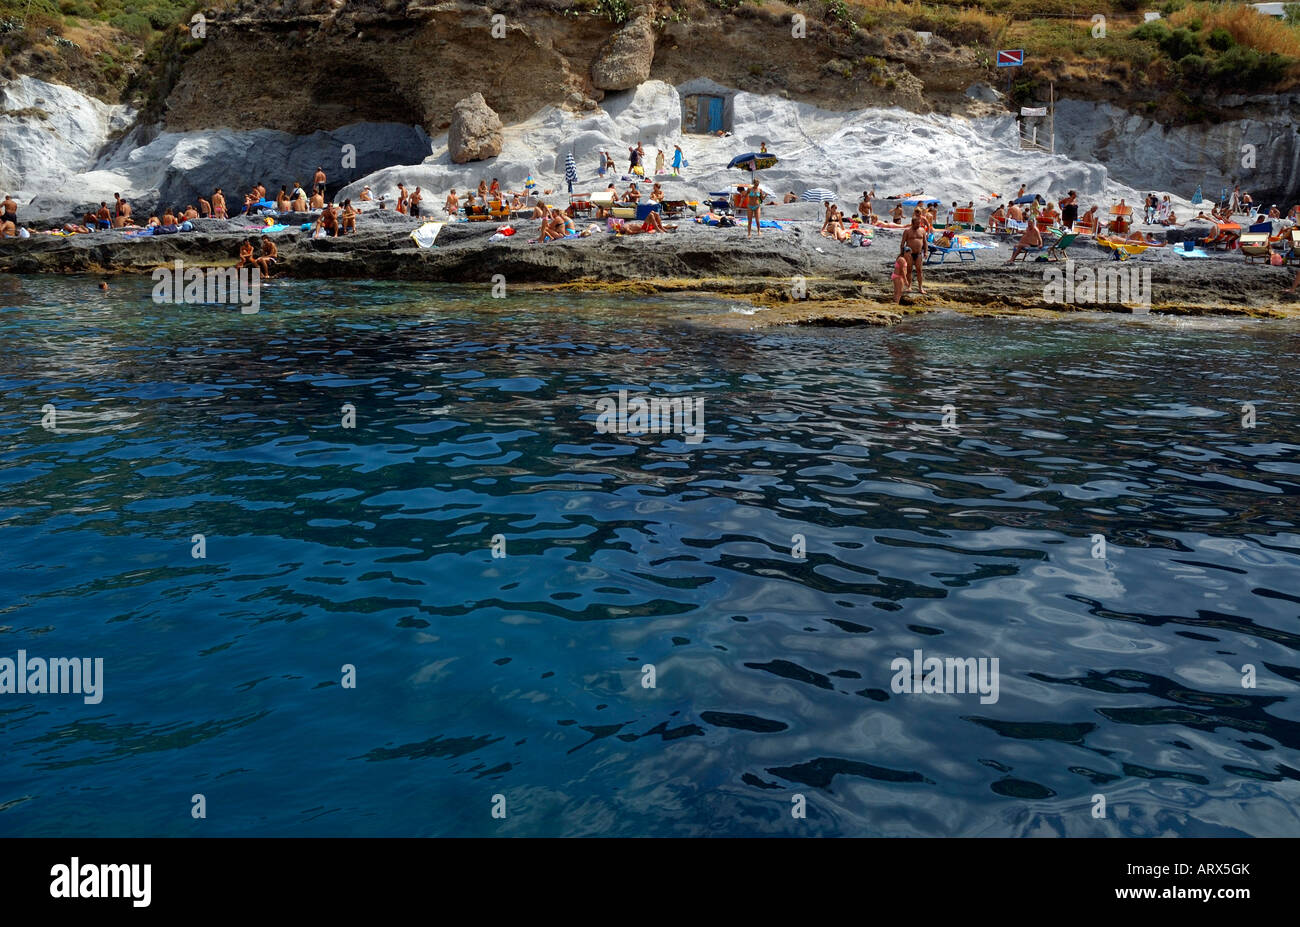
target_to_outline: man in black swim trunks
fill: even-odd
[[[11,195],[7,195],[0,205],[0,237],[17,237],[18,233],[17,214],[17,204]]]
[[[920,214],[914,214],[910,226],[904,230],[900,249],[900,253],[912,264],[918,293],[924,295],[922,276],[923,262],[927,247],[926,230],[922,224]]]

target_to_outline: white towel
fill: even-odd
[[[439,232],[443,226],[443,223],[437,222],[427,222],[411,233],[410,237],[412,238],[418,247],[426,249],[433,246],[435,240]]]

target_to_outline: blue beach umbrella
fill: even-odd
[[[824,188],[815,188],[803,191],[799,197],[800,201],[819,202],[825,202],[832,201],[836,198],[836,194],[832,191]]]
[[[1037,194],[1026,194],[1013,200],[1012,199],[1012,204],[1021,205],[1030,203],[1036,201],[1045,202],[1041,196]]]
[[[910,197],[902,200],[902,204],[906,207],[914,207],[918,205],[942,205],[941,199],[930,197]]]
[[[779,160],[774,154],[768,153],[749,152],[736,157],[727,165],[727,169],[742,169],[750,171],[751,176],[758,170],[772,168]]]

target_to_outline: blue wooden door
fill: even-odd
[[[723,100],[719,97],[711,97],[708,102],[709,106],[708,111],[708,127],[707,131],[711,134],[723,129]]]

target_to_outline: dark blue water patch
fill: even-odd
[[[709,323],[730,314],[728,302],[516,294],[498,301],[477,290],[392,283],[277,283],[256,315],[152,303],[146,285],[120,280],[105,297],[87,279],[23,279],[24,304],[0,309],[0,656],[102,657],[105,697],[96,705],[71,695],[0,693],[0,834],[842,834],[1295,835],[1300,670],[1298,330],[1286,324],[1211,325],[1115,320],[919,319],[885,330],[744,330]],[[597,433],[595,401],[618,392],[704,398],[705,435]],[[898,692],[894,662],[916,653],[942,660],[999,659],[999,694]],[[206,795],[208,818],[191,818],[191,796]],[[58,409],[58,428],[41,427],[44,405]],[[1256,406],[1256,428],[1241,427],[1244,402]],[[1107,796],[1108,818],[1091,816],[1096,793]],[[793,796],[807,800],[807,818],[791,816]]]

